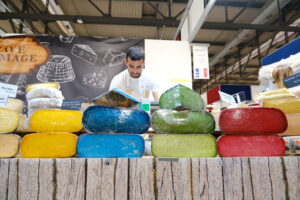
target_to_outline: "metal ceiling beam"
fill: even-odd
[[[300,32],[300,27],[299,27],[276,25],[258,24],[248,24],[232,23],[214,22],[205,22],[202,27],[202,29],[206,29],[227,30],[234,30],[245,29],[263,31],[268,32],[281,31],[296,32]]]
[[[131,25],[154,26],[162,26],[164,25],[168,27],[178,27],[179,23],[178,20],[166,18],[167,19],[148,19],[132,18],[110,17],[93,16],[71,15],[60,15],[42,14],[20,13],[10,13],[0,12],[0,20],[11,19],[22,19],[39,20],[51,22],[58,21],[71,21],[77,23],[77,20],[81,19],[85,24],[103,24],[126,25]],[[250,29],[271,32],[281,31],[296,32],[300,32],[300,27],[271,25],[257,24],[241,24],[233,23],[211,22],[205,22],[202,26],[203,29],[229,30]]]

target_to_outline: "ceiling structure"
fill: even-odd
[[[177,37],[176,32],[182,18],[187,11],[188,0],[0,0],[0,33],[14,33],[64,35],[120,37],[154,39],[171,40]],[[216,0],[210,12],[192,42],[193,43],[209,43],[210,80],[193,80],[193,87],[197,92],[202,93],[219,84],[258,84],[258,72],[261,65],[261,59],[282,46],[298,37],[300,33],[300,5],[299,0]],[[204,0],[205,5],[210,1]]]

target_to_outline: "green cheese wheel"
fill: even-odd
[[[152,128],[155,132],[164,133],[178,133],[182,134],[186,133],[201,134],[205,134],[212,133],[215,128],[215,121],[213,116],[209,113],[205,111],[192,111],[188,110],[184,111],[177,111],[173,110],[161,109],[154,112],[151,118]]]
[[[196,110],[200,111],[204,109],[205,105],[202,98],[198,93],[191,89],[187,87],[180,84],[171,88],[163,93],[160,98],[159,103],[161,109],[173,109],[184,110],[182,109]]]
[[[187,158],[194,157],[215,157],[217,154],[217,149],[216,140],[214,136],[210,135],[194,135],[190,134],[188,135],[178,134],[174,135],[170,134],[157,134],[152,137],[151,149],[153,156],[158,157],[183,157]]]

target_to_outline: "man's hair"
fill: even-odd
[[[135,46],[131,47],[127,50],[126,55],[126,60],[128,57],[135,61],[137,60],[141,60],[141,59],[145,60],[145,56],[144,51],[141,47],[140,47]]]

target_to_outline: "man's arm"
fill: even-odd
[[[155,101],[159,101],[159,100],[161,93],[159,92],[152,92],[153,97]]]

